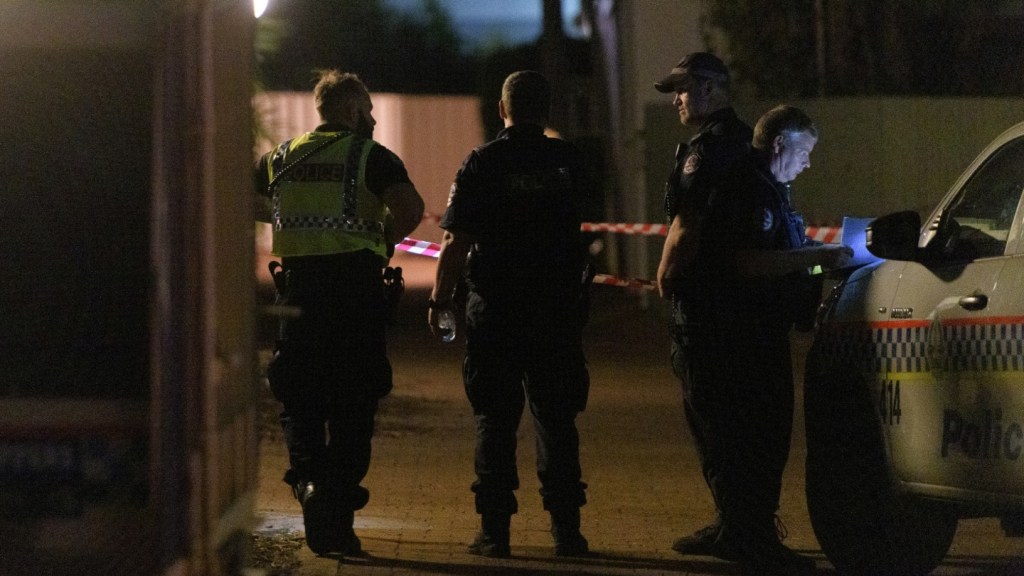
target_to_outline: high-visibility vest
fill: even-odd
[[[386,266],[388,259],[383,226],[389,210],[378,197],[367,189],[365,177],[367,159],[374,142],[349,132],[310,132],[280,145],[268,162],[269,180],[272,184],[272,254],[279,256],[300,256],[342,254],[367,249],[379,255]],[[295,162],[311,150],[316,151],[307,158]],[[323,146],[330,139],[336,140]]]

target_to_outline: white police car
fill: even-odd
[[[999,517],[1007,536],[1024,536],[1024,169],[1024,126],[1022,122],[1001,135],[971,164],[924,223],[914,211],[897,213],[874,220],[867,230],[867,249],[884,260],[858,268],[832,291],[819,310],[818,325],[807,362],[805,392],[807,439],[807,499],[812,524],[823,551],[841,573],[909,576],[927,574],[941,562],[951,543],[960,517]]]

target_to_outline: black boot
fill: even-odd
[[[352,510],[338,502],[338,496],[312,482],[299,482],[293,486],[293,493],[302,507],[307,546],[317,555],[340,554],[347,556],[358,556],[362,553],[360,541],[353,530],[354,514]]]
[[[672,545],[673,550],[683,555],[696,555],[711,556],[730,561],[736,560],[736,554],[727,541],[720,539],[719,536],[722,529],[722,522],[720,517],[716,517],[713,522],[690,535],[681,537],[675,540]]]
[[[332,525],[333,507],[326,492],[314,482],[302,481],[293,485],[293,494],[299,502],[302,508],[307,547],[318,555],[324,555],[332,552],[335,545],[334,531]]]
[[[782,544],[781,540],[785,537],[786,531],[780,520],[773,516],[768,519],[763,518],[739,526],[733,531],[726,525],[719,537],[732,533],[730,540],[744,574],[760,576],[810,576],[816,573],[815,561],[811,558],[801,555]]]
[[[355,533],[353,528],[354,520],[354,513],[350,510],[342,510],[339,514],[338,530],[334,544],[335,549],[332,551],[345,556],[362,556],[361,542]]]
[[[481,529],[474,540],[469,546],[469,553],[476,555],[494,558],[510,558],[510,515],[499,513],[483,513],[481,517]]]
[[[579,508],[568,508],[564,509],[551,510],[551,531],[555,546],[555,555],[578,557],[587,555],[589,551],[588,542],[580,532],[580,513]]]

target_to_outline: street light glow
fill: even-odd
[[[262,16],[268,6],[269,0],[253,0],[254,15],[257,19]]]

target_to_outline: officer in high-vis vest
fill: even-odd
[[[374,121],[369,93],[357,75],[331,70],[322,72],[313,93],[322,124],[313,131],[283,143],[260,159],[256,167],[257,219],[272,224],[274,253],[281,261],[270,264],[278,292],[277,303],[295,311],[281,320],[278,343],[267,373],[271,389],[283,406],[281,421],[291,465],[284,477],[302,507],[308,547],[317,554],[359,555],[362,547],[353,530],[353,513],[365,505],[370,493],[360,485],[368,470],[374,419],[379,399],[391,390],[391,368],[386,352],[385,333],[387,318],[384,271],[395,246],[421,222],[424,204],[399,157],[372,139]]]

